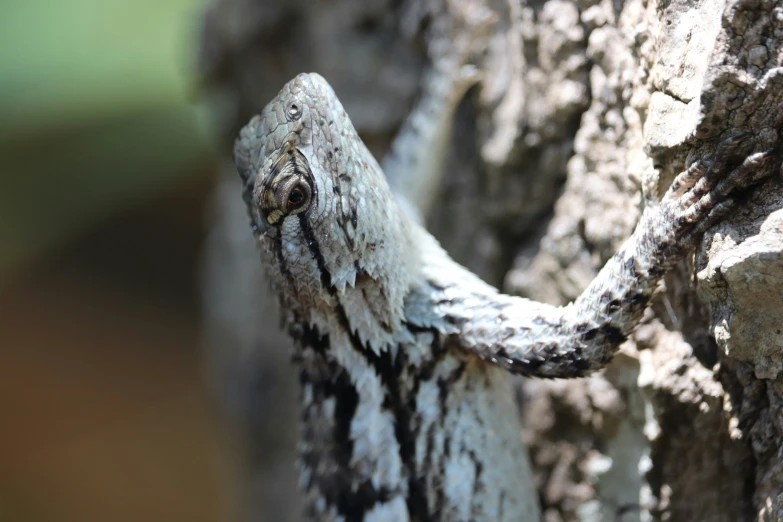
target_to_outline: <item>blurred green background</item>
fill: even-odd
[[[4,238],[0,258],[0,269],[4,270],[43,248],[127,205],[146,199],[174,182],[194,178],[206,160],[204,141],[198,131],[196,109],[187,100],[193,89],[187,73],[197,34],[195,30],[199,4],[198,0],[3,0],[0,19],[0,155],[3,159],[0,199],[0,237]]]
[[[203,521],[228,519],[233,454],[218,442],[219,429],[213,407],[204,390],[199,344],[198,266],[206,206],[215,168],[215,154],[201,117],[192,73],[202,4],[197,0],[0,0],[0,381],[0,521]]]

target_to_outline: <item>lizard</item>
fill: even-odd
[[[300,463],[308,518],[320,521],[539,520],[537,501],[526,493],[534,490],[510,379],[511,374],[550,378],[579,378],[604,367],[637,325],[662,276],[695,248],[703,233],[724,218],[736,204],[734,192],[758,182],[770,172],[771,152],[748,153],[748,135],[726,138],[713,155],[695,162],[677,176],[658,204],[645,208],[634,232],[576,300],[563,308],[503,294],[452,260],[422,225],[403,198],[395,198],[382,169],[357,134],[334,91],[322,77],[313,73],[298,75],[241,130],[234,147],[235,164],[243,182],[243,198],[268,277],[281,305],[282,323],[297,345],[294,358],[299,370],[302,433]]]

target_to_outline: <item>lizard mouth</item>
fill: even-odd
[[[250,207],[250,214],[251,228],[256,239],[263,239],[267,237],[272,228],[256,206]]]

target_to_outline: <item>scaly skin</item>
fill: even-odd
[[[508,372],[541,377],[578,377],[604,367],[637,324],[662,275],[693,248],[701,234],[731,208],[730,192],[757,181],[766,171],[767,154],[755,154],[743,159],[748,139],[728,139],[710,160],[698,163],[679,176],[658,206],[646,209],[634,233],[575,302],[561,308],[499,293],[449,258],[432,237],[399,206],[380,167],[359,138],[331,87],[317,74],[302,74],[287,84],[274,100],[242,130],[235,147],[236,166],[244,181],[244,197],[273,288],[280,300],[285,326],[299,346],[295,357],[300,369],[302,420],[301,466],[310,519],[377,522],[413,520],[536,521],[540,519],[525,448],[519,437],[520,427]]]

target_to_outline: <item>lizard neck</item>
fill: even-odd
[[[420,278],[421,266],[418,246],[411,238],[417,225],[412,224],[393,201],[387,201],[383,220],[373,211],[349,227],[352,233],[315,237],[304,215],[288,228],[288,223],[262,238],[260,242],[274,290],[280,300],[284,323],[295,329],[313,329],[334,340],[334,334],[347,335],[346,343],[369,350],[377,355],[411,339],[405,327],[405,298]],[[352,237],[351,248],[334,249],[335,236]],[[285,245],[295,244],[301,235],[303,252]]]

